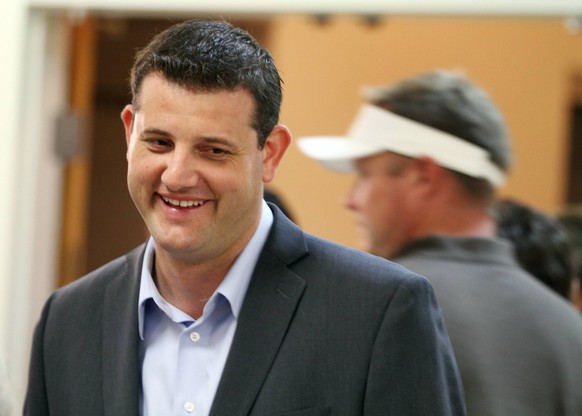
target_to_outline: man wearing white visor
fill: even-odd
[[[468,414],[474,416],[526,416],[582,415],[582,321],[571,306],[544,287],[518,265],[509,242],[497,239],[492,209],[496,191],[504,182],[512,157],[503,118],[486,93],[462,75],[445,71],[438,71],[409,78],[392,86],[373,88],[366,90],[366,102],[357,115],[346,137],[312,137],[300,139],[297,145],[304,153],[330,169],[342,172],[355,172],[356,180],[346,199],[346,207],[354,212],[365,250],[399,263],[429,278],[435,288],[457,359],[463,381]]]

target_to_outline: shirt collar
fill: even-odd
[[[273,223],[273,215],[267,204],[263,201],[260,221],[256,231],[247,245],[240,254],[233,264],[209,301],[209,304],[218,292],[229,301],[234,318],[238,319],[242,304],[255,267],[262,249],[265,243]],[[143,340],[146,301],[153,299],[158,308],[175,321],[193,320],[188,315],[168,303],[160,294],[153,280],[152,271],[155,249],[155,241],[151,236],[146,245],[141,274],[138,304],[138,324],[140,336]]]

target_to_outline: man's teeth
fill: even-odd
[[[167,198],[164,197],[163,200],[167,203],[173,206],[180,207],[188,207],[199,206],[203,205],[203,201],[192,201],[178,200]]]

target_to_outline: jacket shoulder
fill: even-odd
[[[323,271],[327,271],[325,275],[336,280],[355,280],[358,284],[371,285],[386,285],[390,286],[401,285],[408,286],[431,285],[425,277],[401,265],[386,259],[355,249],[332,242],[306,233],[306,241],[309,253],[298,266],[302,270],[313,269],[313,274],[317,274]]]
[[[97,297],[106,290],[109,284],[119,279],[126,279],[128,284],[135,279],[139,280],[139,272],[141,269],[141,260],[143,259],[145,244],[143,244],[128,253],[115,259],[92,271],[67,285],[56,290],[51,297],[53,304],[55,301],[62,302],[72,301],[75,302],[85,302],[89,300],[93,297]]]

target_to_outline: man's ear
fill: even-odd
[[[281,160],[291,141],[291,134],[286,126],[278,124],[273,129],[267,138],[262,151],[263,153],[263,182],[266,183],[270,182],[274,179],[276,170],[279,165]]]
[[[129,146],[131,135],[133,129],[134,113],[134,109],[132,105],[128,104],[124,108],[121,113],[121,118],[124,125],[126,142],[127,146]]]
[[[439,193],[444,182],[448,180],[450,177],[447,170],[441,166],[431,157],[424,156],[414,160],[415,168],[415,181],[416,189],[421,190],[423,195],[427,196]]]
[[[428,183],[436,183],[442,179],[444,173],[444,168],[439,165],[433,158],[427,156],[423,156],[415,159],[415,163],[417,168],[418,174],[418,179],[423,182]]]

